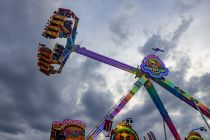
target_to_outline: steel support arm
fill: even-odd
[[[195,104],[194,105],[194,101],[195,101],[198,107],[203,114],[209,118],[210,118],[210,109],[202,103],[192,97],[188,92],[184,91],[178,87],[173,84],[172,82],[165,78],[163,79],[153,79],[153,81],[154,81],[160,85],[164,88],[166,89],[174,95],[185,102],[191,106],[195,109],[198,110]]]
[[[117,103],[106,115],[99,123],[90,133],[86,138],[88,140],[93,140],[98,136],[101,131],[103,131],[104,125],[106,119],[112,120],[122,109],[130,100],[139,90],[144,83],[146,82],[147,78],[143,75],[132,87],[127,93],[127,94],[120,99]]]
[[[154,103],[158,109],[160,113],[165,121],[169,129],[173,135],[175,139],[176,140],[181,140],[181,139],[177,131],[177,130],[174,125],[168,114],[168,113],[165,108],[159,96],[158,95],[156,90],[153,85],[151,81],[150,80],[145,84],[145,88],[146,88]]]

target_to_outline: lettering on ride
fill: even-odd
[[[86,124],[79,120],[69,120],[67,119],[63,121],[55,121],[54,120],[53,125],[58,125],[71,124],[76,124],[80,125],[84,127],[86,126]]]
[[[174,87],[174,89],[183,95],[184,94],[186,93],[178,87]]]
[[[140,66],[142,71],[148,74],[153,78],[162,78],[164,76],[168,75],[169,71],[168,68],[166,68],[164,63],[163,63],[159,57],[153,54],[149,54],[151,55],[146,56],[143,60],[141,65]]]

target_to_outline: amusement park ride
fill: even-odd
[[[152,80],[183,101],[195,109],[199,111],[207,117],[210,118],[210,109],[206,106],[197,100],[192,97],[189,93],[183,90],[177,86],[165,77],[168,75],[169,71],[159,57],[155,53],[159,51],[164,52],[158,48],[153,48],[154,52],[153,54],[150,54],[144,58],[141,64],[137,67],[133,67],[108,57],[99,54],[89,50],[85,48],[75,44],[78,23],[79,19],[71,10],[59,8],[57,12],[56,10],[49,21],[42,35],[49,39],[62,38],[67,38],[67,42],[64,48],[63,45],[56,43],[54,49],[47,48],[45,44],[39,44],[38,55],[38,64],[40,71],[47,75],[61,73],[64,66],[71,53],[74,52],[88,57],[117,68],[126,71],[135,75],[138,79],[127,93],[117,103],[105,116],[99,123],[90,133],[85,139],[93,140],[104,130],[110,132],[110,127],[106,127],[107,123],[111,123],[114,118],[137,92],[143,86],[145,87],[153,101],[163,118],[172,134],[176,140],[182,140],[179,134],[163,104],[154,86]],[[55,65],[59,66],[55,69]],[[122,123],[117,126],[122,126]],[[208,129],[209,127],[207,123]]]

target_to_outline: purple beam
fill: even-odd
[[[79,45],[75,45],[77,46],[72,50],[77,53],[91,58],[102,62],[115,67],[126,71],[132,73],[136,74],[139,70],[136,68],[123,63],[118,61],[102,55],[96,53],[85,48],[81,48]]]

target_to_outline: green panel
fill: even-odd
[[[140,88],[136,86],[135,86],[131,89],[131,93],[133,96],[137,91],[138,93],[138,91]],[[134,94],[132,94],[133,92]]]

